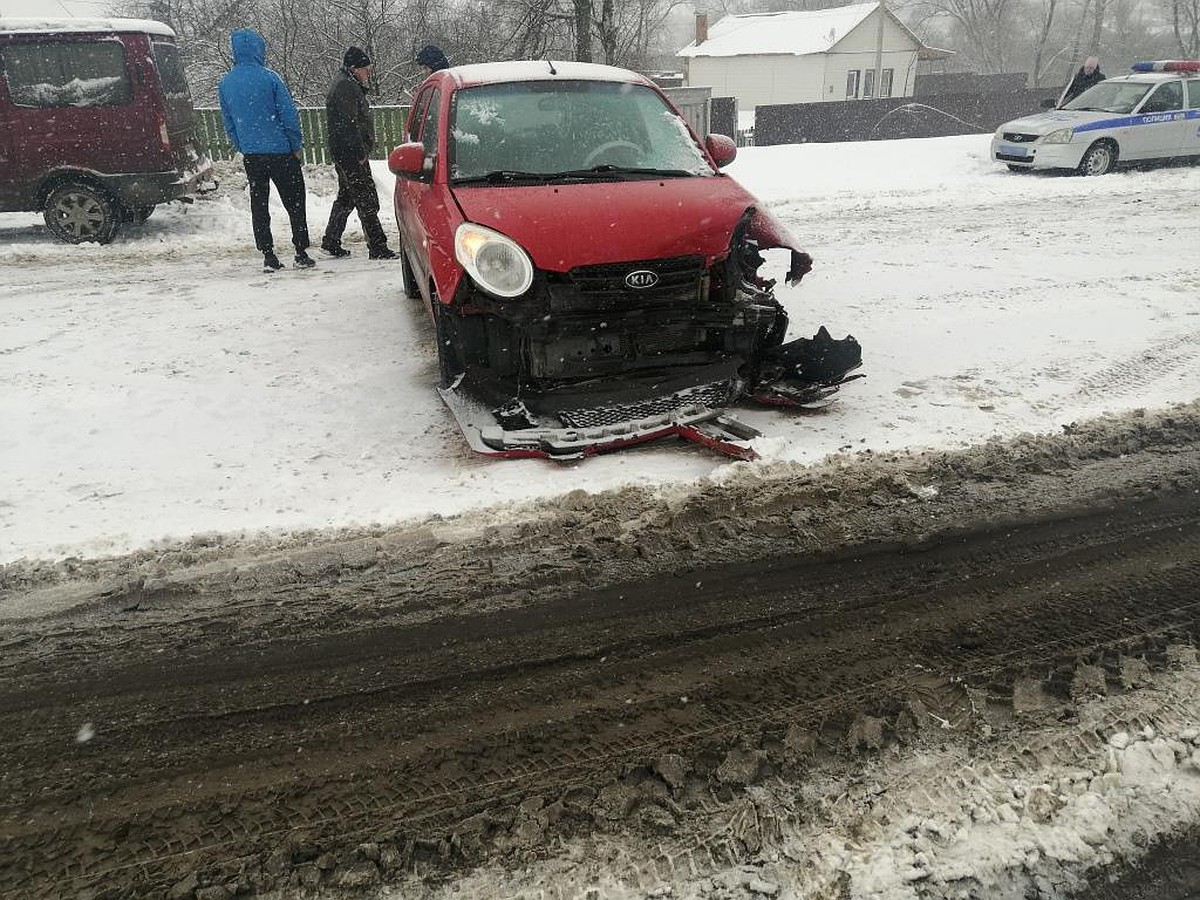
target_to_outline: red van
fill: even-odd
[[[193,146],[194,111],[173,31],[159,22],[123,19],[0,19],[0,211],[42,211],[49,231],[70,243],[111,241],[123,224],[144,222],[157,205],[213,188],[212,163]]]

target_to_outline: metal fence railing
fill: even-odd
[[[232,159],[234,150],[224,130],[220,110],[215,108],[197,108],[194,141],[213,160]],[[409,106],[379,106],[372,109],[376,140],[371,158],[384,159],[393,148],[402,143]],[[303,107],[298,110],[304,142],[304,161],[310,163],[331,163],[326,138],[326,113],[323,107]]]

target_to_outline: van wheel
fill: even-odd
[[[111,241],[119,229],[121,218],[118,206],[105,192],[96,187],[83,182],[69,182],[56,187],[48,196],[44,212],[44,220],[48,229],[58,238],[70,243],[95,242],[105,244]]]
[[[1088,176],[1096,176],[1106,174],[1112,170],[1116,164],[1118,153],[1116,145],[1107,140],[1101,140],[1093,144],[1085,153],[1077,169],[1078,174]]]

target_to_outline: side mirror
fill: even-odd
[[[726,135],[713,133],[706,138],[706,149],[719,169],[731,163],[736,158],[737,152],[736,143]]]
[[[404,143],[392,150],[388,157],[388,168],[393,174],[403,177],[419,177],[425,172],[425,149],[422,143]]]
[[[1045,109],[1049,109],[1056,108],[1057,104],[1057,100],[1054,98],[1044,98],[1040,103],[1041,108]]]

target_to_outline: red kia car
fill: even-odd
[[[733,160],[737,147],[723,135],[700,140],[666,96],[648,79],[629,71],[590,63],[527,61],[456,67],[431,74],[416,93],[404,143],[390,154],[406,294],[426,302],[435,323],[444,397],[475,450],[493,455],[576,457],[675,434],[741,456],[753,456],[748,442],[756,433],[725,413],[728,407],[746,398],[785,406],[822,403],[862,360],[852,336],[835,342],[822,327],[814,338],[783,343],[788,320],[768,281],[757,276],[765,247],[791,250],[790,282],[810,270],[811,259],[759,201],[719,169]]]

